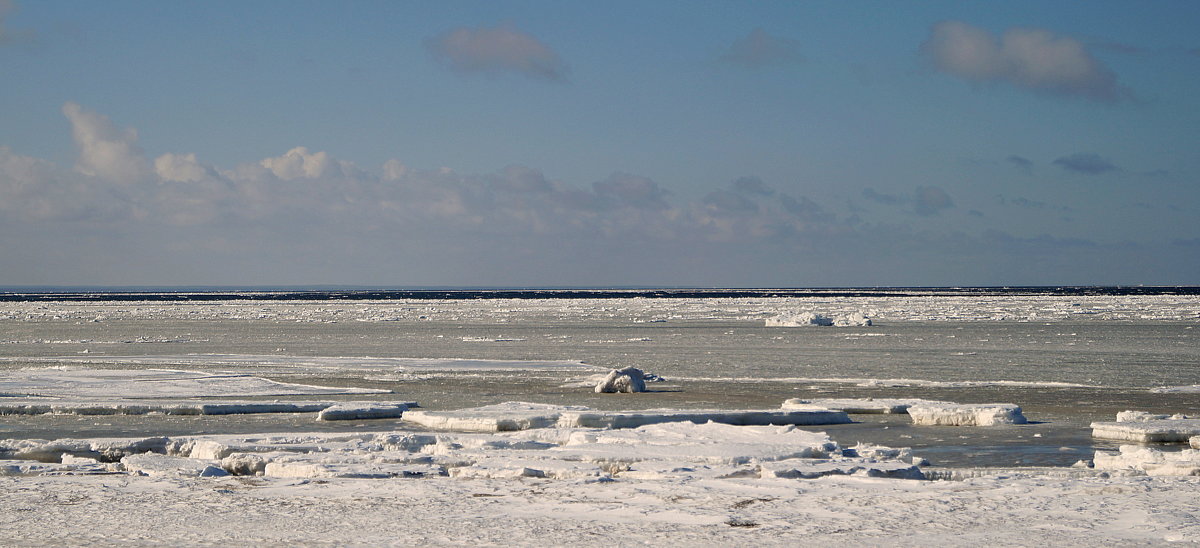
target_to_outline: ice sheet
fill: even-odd
[[[507,402],[499,404],[459,410],[439,411],[411,410],[404,414],[403,421],[431,429],[476,432],[497,432],[551,427],[557,423],[561,414],[568,411],[580,411],[588,408],[580,406],[562,406],[521,402]]]
[[[1093,459],[1094,467],[1099,470],[1135,470],[1153,476],[1200,476],[1200,450],[1190,449],[1169,452],[1147,447],[1134,445],[1121,445],[1118,452],[1097,451]]]
[[[735,425],[818,425],[841,424],[852,422],[845,412],[821,409],[787,410],[698,410],[656,409],[654,410],[619,412],[596,411],[575,411],[563,412],[558,422],[559,426],[568,427],[611,428],[634,428],[646,425],[671,422],[686,422],[699,423],[712,422]]]
[[[1023,424],[1027,422],[1019,406],[1006,403],[988,404],[925,403],[909,407],[908,412],[914,425],[973,426],[985,426],[1019,424]]]
[[[782,405],[782,409],[788,410],[803,409],[827,409],[844,411],[849,414],[906,414],[909,408],[915,405],[944,404],[949,402],[919,399],[872,398],[864,399],[815,399],[793,398],[785,401]]]
[[[224,374],[190,371],[146,369],[136,370],[55,368],[18,370],[9,372],[0,379],[0,393],[12,395],[109,399],[113,398],[124,399],[273,396],[304,395],[388,393],[386,389],[322,387],[279,382],[242,374]]]
[[[1096,438],[1144,443],[1188,443],[1190,438],[1194,436],[1200,436],[1200,419],[1159,419],[1137,422],[1091,422],[1092,436]]]

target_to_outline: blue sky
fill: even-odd
[[[287,284],[593,286],[627,285],[776,286],[1104,284],[1200,284],[1200,4],[1193,2],[413,2],[0,2],[0,284],[257,285]]]

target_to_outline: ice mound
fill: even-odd
[[[581,406],[563,406],[522,402],[507,402],[499,404],[451,411],[435,411],[413,410],[404,413],[402,421],[433,429],[472,432],[498,432],[550,427],[557,423],[562,413],[569,411],[583,411],[589,408]]]
[[[845,412],[825,409],[779,410],[697,410],[656,409],[652,410],[618,412],[602,411],[564,411],[558,421],[558,427],[613,428],[633,428],[652,424],[682,422],[702,423],[711,422],[733,425],[815,425],[842,424],[852,422]]]
[[[872,321],[863,314],[858,312],[831,317],[811,312],[803,313],[787,313],[765,319],[765,327],[772,327],[831,326],[844,327],[859,326],[872,326]]]
[[[883,398],[875,399],[871,398],[861,399],[813,399],[793,398],[785,401],[782,405],[782,409],[789,410],[816,409],[826,409],[843,411],[849,414],[907,414],[909,408],[915,405],[944,404],[951,402],[919,399],[895,399]]]
[[[627,367],[620,369],[615,369],[609,372],[606,377],[595,386],[595,393],[630,393],[645,392],[646,389],[643,370],[632,367]]]
[[[793,426],[737,426],[712,422],[700,424],[685,422],[648,425],[626,430],[579,431],[573,434],[567,443],[549,450],[562,458],[603,463],[624,463],[648,460],[686,461],[710,464],[746,464],[751,462],[801,458],[827,458],[832,454],[840,454],[838,447],[826,434],[797,429]]]
[[[908,412],[914,425],[971,426],[987,426],[1028,423],[1019,406],[1005,403],[988,404],[926,403],[909,407]]]
[[[115,438],[77,439],[62,439],[52,440],[36,439],[16,440],[12,439],[0,440],[0,459],[13,459],[34,460],[42,462],[61,462],[63,455],[92,459],[103,462],[115,462],[128,455],[150,452],[165,453],[169,442],[169,438],[161,437],[150,438]]]
[[[1091,424],[1093,438],[1127,441],[1142,443],[1189,443],[1189,439],[1194,436],[1200,436],[1200,419],[1155,419],[1133,422],[1095,422]]]
[[[325,421],[371,419],[392,418],[401,418],[409,406],[403,403],[349,402],[340,404],[335,404],[320,411],[317,416],[317,420]]]
[[[1174,452],[1164,451],[1147,447],[1131,445],[1121,445],[1118,452],[1097,451],[1093,459],[1094,467],[1099,470],[1132,470],[1139,471],[1151,476],[1200,476],[1200,450],[1190,449]]]

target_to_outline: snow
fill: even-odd
[[[872,326],[872,321],[861,312],[853,312],[832,317],[812,312],[786,313],[765,319],[765,327],[772,327],[831,326],[842,327],[861,326]]]
[[[121,468],[132,474],[148,476],[174,476],[213,477],[226,476],[230,474],[214,463],[192,458],[176,457],[152,453],[124,456],[120,461]]]
[[[630,393],[645,392],[646,389],[643,370],[632,367],[611,370],[594,388],[596,393]]]
[[[1136,445],[1121,445],[1118,452],[1097,451],[1093,459],[1094,467],[1099,470],[1133,470],[1152,476],[1200,476],[1200,450],[1192,449],[1185,449],[1181,451],[1168,451]]]
[[[849,414],[907,414],[909,408],[915,405],[925,405],[950,403],[941,401],[918,399],[873,398],[859,399],[814,399],[792,398],[785,401],[782,405],[782,409],[788,410],[803,409],[827,409],[843,411]]]
[[[1200,419],[1155,419],[1136,422],[1091,422],[1092,436],[1096,438],[1144,443],[1188,443],[1190,438],[1194,436],[1200,436]]]
[[[924,403],[909,407],[908,412],[914,425],[973,426],[985,426],[1019,424],[1025,424],[1027,421],[1018,405],[1005,403],[985,404]]]
[[[1157,414],[1141,411],[1126,410],[1116,414],[1116,422],[1145,422],[1159,420],[1168,420],[1187,419],[1187,416],[1178,414],[1173,415],[1163,414]]]

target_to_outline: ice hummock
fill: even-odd
[[[550,427],[556,425],[561,414],[568,411],[580,411],[589,409],[583,406],[567,406],[522,402],[507,402],[498,404],[466,409],[441,411],[412,410],[403,415],[402,421],[432,429],[471,432],[498,432]]]
[[[1005,403],[983,404],[928,403],[908,407],[908,412],[914,425],[967,426],[982,426],[1026,424],[1027,420],[1022,413],[1021,408],[1015,404]]]
[[[637,393],[646,391],[645,379],[645,375],[642,370],[632,367],[624,367],[626,368],[612,370],[596,385],[594,389],[596,393]]]

